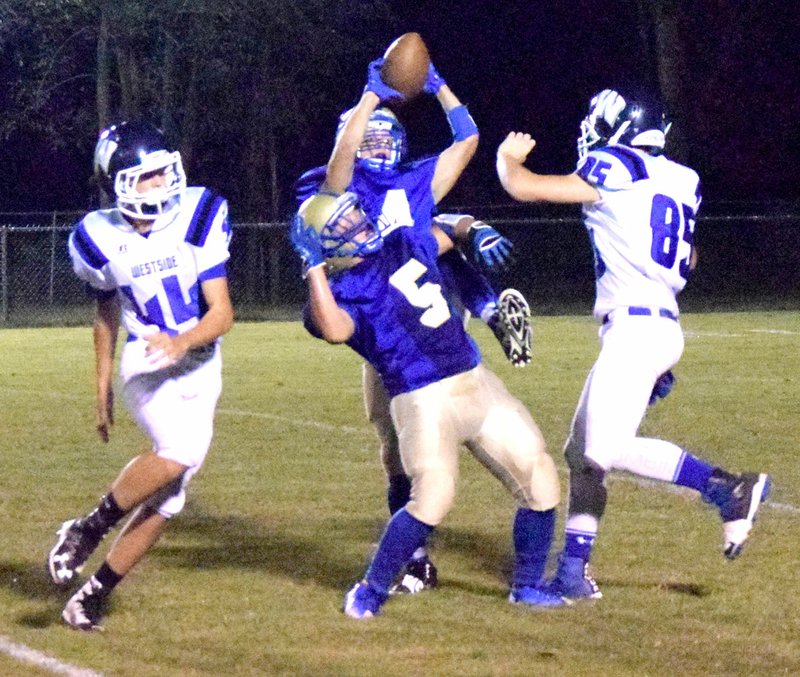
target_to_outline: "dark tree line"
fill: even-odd
[[[792,154],[798,155],[796,66],[785,59],[794,44],[790,27],[799,23],[791,3],[664,0],[615,0],[609,3],[507,0],[501,3],[472,3],[456,8],[443,0],[410,3],[392,0],[2,0],[0,12],[0,197],[28,192],[27,204],[36,203],[42,175],[57,195],[49,207],[85,209],[95,192],[87,182],[91,150],[98,130],[112,122],[138,116],[148,116],[178,142],[192,181],[222,190],[240,218],[282,218],[291,204],[290,185],[300,171],[326,158],[338,113],[354,102],[367,65],[401,31],[421,30],[438,62],[477,116],[484,140],[459,189],[483,202],[496,197],[492,155],[497,135],[530,121],[564,150],[554,170],[567,170],[572,157],[560,130],[575,129],[589,92],[619,69],[660,90],[676,123],[670,137],[670,154],[697,167],[706,182],[739,197],[738,192],[786,192]],[[448,135],[440,112],[433,110],[434,134]],[[412,142],[424,139],[428,129],[413,135]]]
[[[98,130],[121,119],[145,117],[159,125],[179,146],[193,182],[215,184],[235,201],[240,213],[276,218],[287,197],[281,193],[299,168],[292,162],[304,149],[304,130],[318,123],[319,112],[336,110],[343,93],[325,82],[339,83],[354,79],[353,64],[363,65],[384,47],[385,35],[392,35],[393,19],[387,3],[380,0],[302,0],[149,0],[5,0],[0,9],[0,41],[3,63],[3,111],[0,134],[5,141],[21,133],[45,138],[54,147],[72,144],[84,149],[93,145]],[[367,30],[370,25],[384,26],[383,36]]]

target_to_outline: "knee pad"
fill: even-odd
[[[440,524],[451,508],[455,497],[455,478],[445,472],[425,472],[413,477],[411,492],[411,498],[405,507],[407,511],[418,520],[434,527]]]
[[[188,469],[187,471],[157,491],[142,504],[152,510],[159,513],[164,518],[169,519],[181,512],[185,505],[186,497],[186,486],[197,469]]]
[[[603,515],[607,500],[607,490],[604,483],[605,471],[591,461],[585,460],[582,468],[571,471],[570,480],[569,514],[573,515],[578,514],[587,514],[599,519]]]

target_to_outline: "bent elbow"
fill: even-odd
[[[327,343],[335,345],[346,343],[349,339],[351,335],[350,333],[336,329],[328,329],[322,332],[322,337]]]

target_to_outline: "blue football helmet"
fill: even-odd
[[[297,213],[305,224],[312,227],[319,233],[323,254],[329,267],[334,271],[350,267],[359,262],[361,258],[380,249],[383,245],[380,229],[375,226],[365,214],[355,193],[348,192],[338,195],[332,193],[320,192],[304,201]]]
[[[391,110],[385,107],[379,107],[373,111],[370,116],[364,138],[357,153],[357,162],[366,169],[377,172],[393,170],[403,161],[406,152],[407,140],[405,129],[396,116]],[[353,109],[349,109],[340,116],[336,134],[337,140],[345,123],[351,114]]]
[[[595,146],[600,147],[617,144],[652,149],[651,152],[659,152],[664,149],[666,135],[671,125],[660,104],[654,101],[647,101],[645,97],[633,98],[626,98],[615,90],[605,89],[591,99],[588,116],[581,122],[581,134],[577,142],[578,153],[580,160]]]
[[[154,220],[177,209],[186,186],[186,177],[181,160],[180,153],[169,148],[162,132],[150,123],[142,122],[123,122],[101,131],[96,145],[94,157],[94,170],[108,196],[115,196],[117,206],[124,215],[137,220]],[[164,186],[143,192],[136,190],[139,179],[161,172],[165,178]]]

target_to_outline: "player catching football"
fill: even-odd
[[[426,67],[427,76],[420,79],[423,92],[437,98],[452,128],[453,142],[438,154],[415,160],[408,159],[406,130],[393,111],[380,105],[370,115],[364,136],[359,146],[348,191],[355,193],[366,210],[387,234],[397,226],[410,226],[418,213],[428,214],[449,192],[473,156],[478,143],[478,131],[468,112],[429,60]],[[510,251],[511,243],[490,226],[469,216],[441,214],[434,220],[442,230],[452,234],[457,223],[468,232],[470,261],[456,248],[444,254],[438,263],[445,282],[444,291],[448,299],[472,315],[485,321],[493,331],[510,362],[516,366],[523,366],[531,360],[530,310],[525,299],[517,290],[507,289],[498,295],[489,282],[473,264],[496,270],[502,267]],[[411,484],[401,462],[397,437],[389,412],[389,398],[375,370],[367,361],[364,365],[362,383],[367,417],[375,428],[380,444],[380,456],[387,480],[387,501],[390,515],[409,502]],[[412,593],[437,585],[437,570],[424,546],[414,553],[394,591]],[[328,168],[321,166],[305,172],[295,185],[298,207],[308,198],[320,190]],[[377,59],[370,64],[370,78],[379,78],[385,59]],[[336,136],[337,140],[354,109],[348,109],[340,117]]]
[[[343,611],[350,617],[361,619],[374,617],[388,598],[390,586],[412,554],[425,543],[433,528],[444,519],[454,500],[460,444],[464,443],[479,461],[503,483],[518,502],[512,531],[516,555],[510,601],[533,606],[563,606],[568,602],[539,588],[552,540],[560,488],[554,462],[546,452],[543,437],[525,408],[482,363],[475,345],[441,293],[443,281],[438,266],[438,255],[454,246],[451,237],[431,225],[430,209],[417,215],[413,222],[382,232],[360,206],[357,195],[346,191],[352,180],[355,159],[371,114],[381,101],[400,95],[377,78],[369,77],[365,92],[345,123],[328,164],[323,192],[305,201],[292,225],[291,240],[307,267],[308,302],[305,324],[312,334],[334,344],[345,343],[374,365],[389,395],[392,418],[396,426],[403,466],[411,478],[410,501],[391,517],[364,578],[347,593]],[[329,281],[327,270],[336,271]]]
[[[605,476],[616,469],[694,489],[708,502],[718,508],[723,524],[725,557],[732,559],[739,557],[761,504],[769,492],[770,480],[766,473],[735,474],[713,466],[668,441],[636,436],[650,399],[668,394],[671,384],[669,371],[681,357],[685,341],[678,320],[677,294],[682,290],[692,266],[695,219],[701,201],[698,175],[693,170],[666,158],[662,153],[669,124],[658,102],[606,89],[592,98],[588,116],[582,121],[577,170],[570,175],[540,175],[522,166],[535,143],[529,134],[511,132],[497,150],[497,171],[503,187],[517,200],[583,204],[584,219],[595,253],[596,295],[593,314],[600,323],[601,351],[585,382],[564,451],[570,471],[570,494],[564,546],[550,591],[575,599],[597,599],[603,596],[587,569],[607,499]]]
[[[187,187],[179,153],[169,149],[161,132],[148,123],[125,122],[102,131],[95,150],[95,170],[105,190],[116,198],[116,208],[90,212],[79,222],[69,237],[69,249],[76,274],[85,282],[97,304],[94,332],[97,390],[97,431],[107,443],[113,419],[112,369],[120,317],[128,335],[120,361],[122,393],[135,420],[152,440],[152,450],[136,457],[125,466],[95,509],[82,517],[63,522],[47,562],[51,576],[56,585],[70,585],[105,535],[130,511],[134,511],[99,568],[68,601],[61,616],[68,625],[86,631],[100,628],[105,603],[112,590],[159,538],[169,520],[183,509],[186,485],[202,465],[211,442],[215,409],[222,385],[219,337],[232,327],[233,315],[226,275],[230,234],[227,204],[222,197],[202,187]]]

